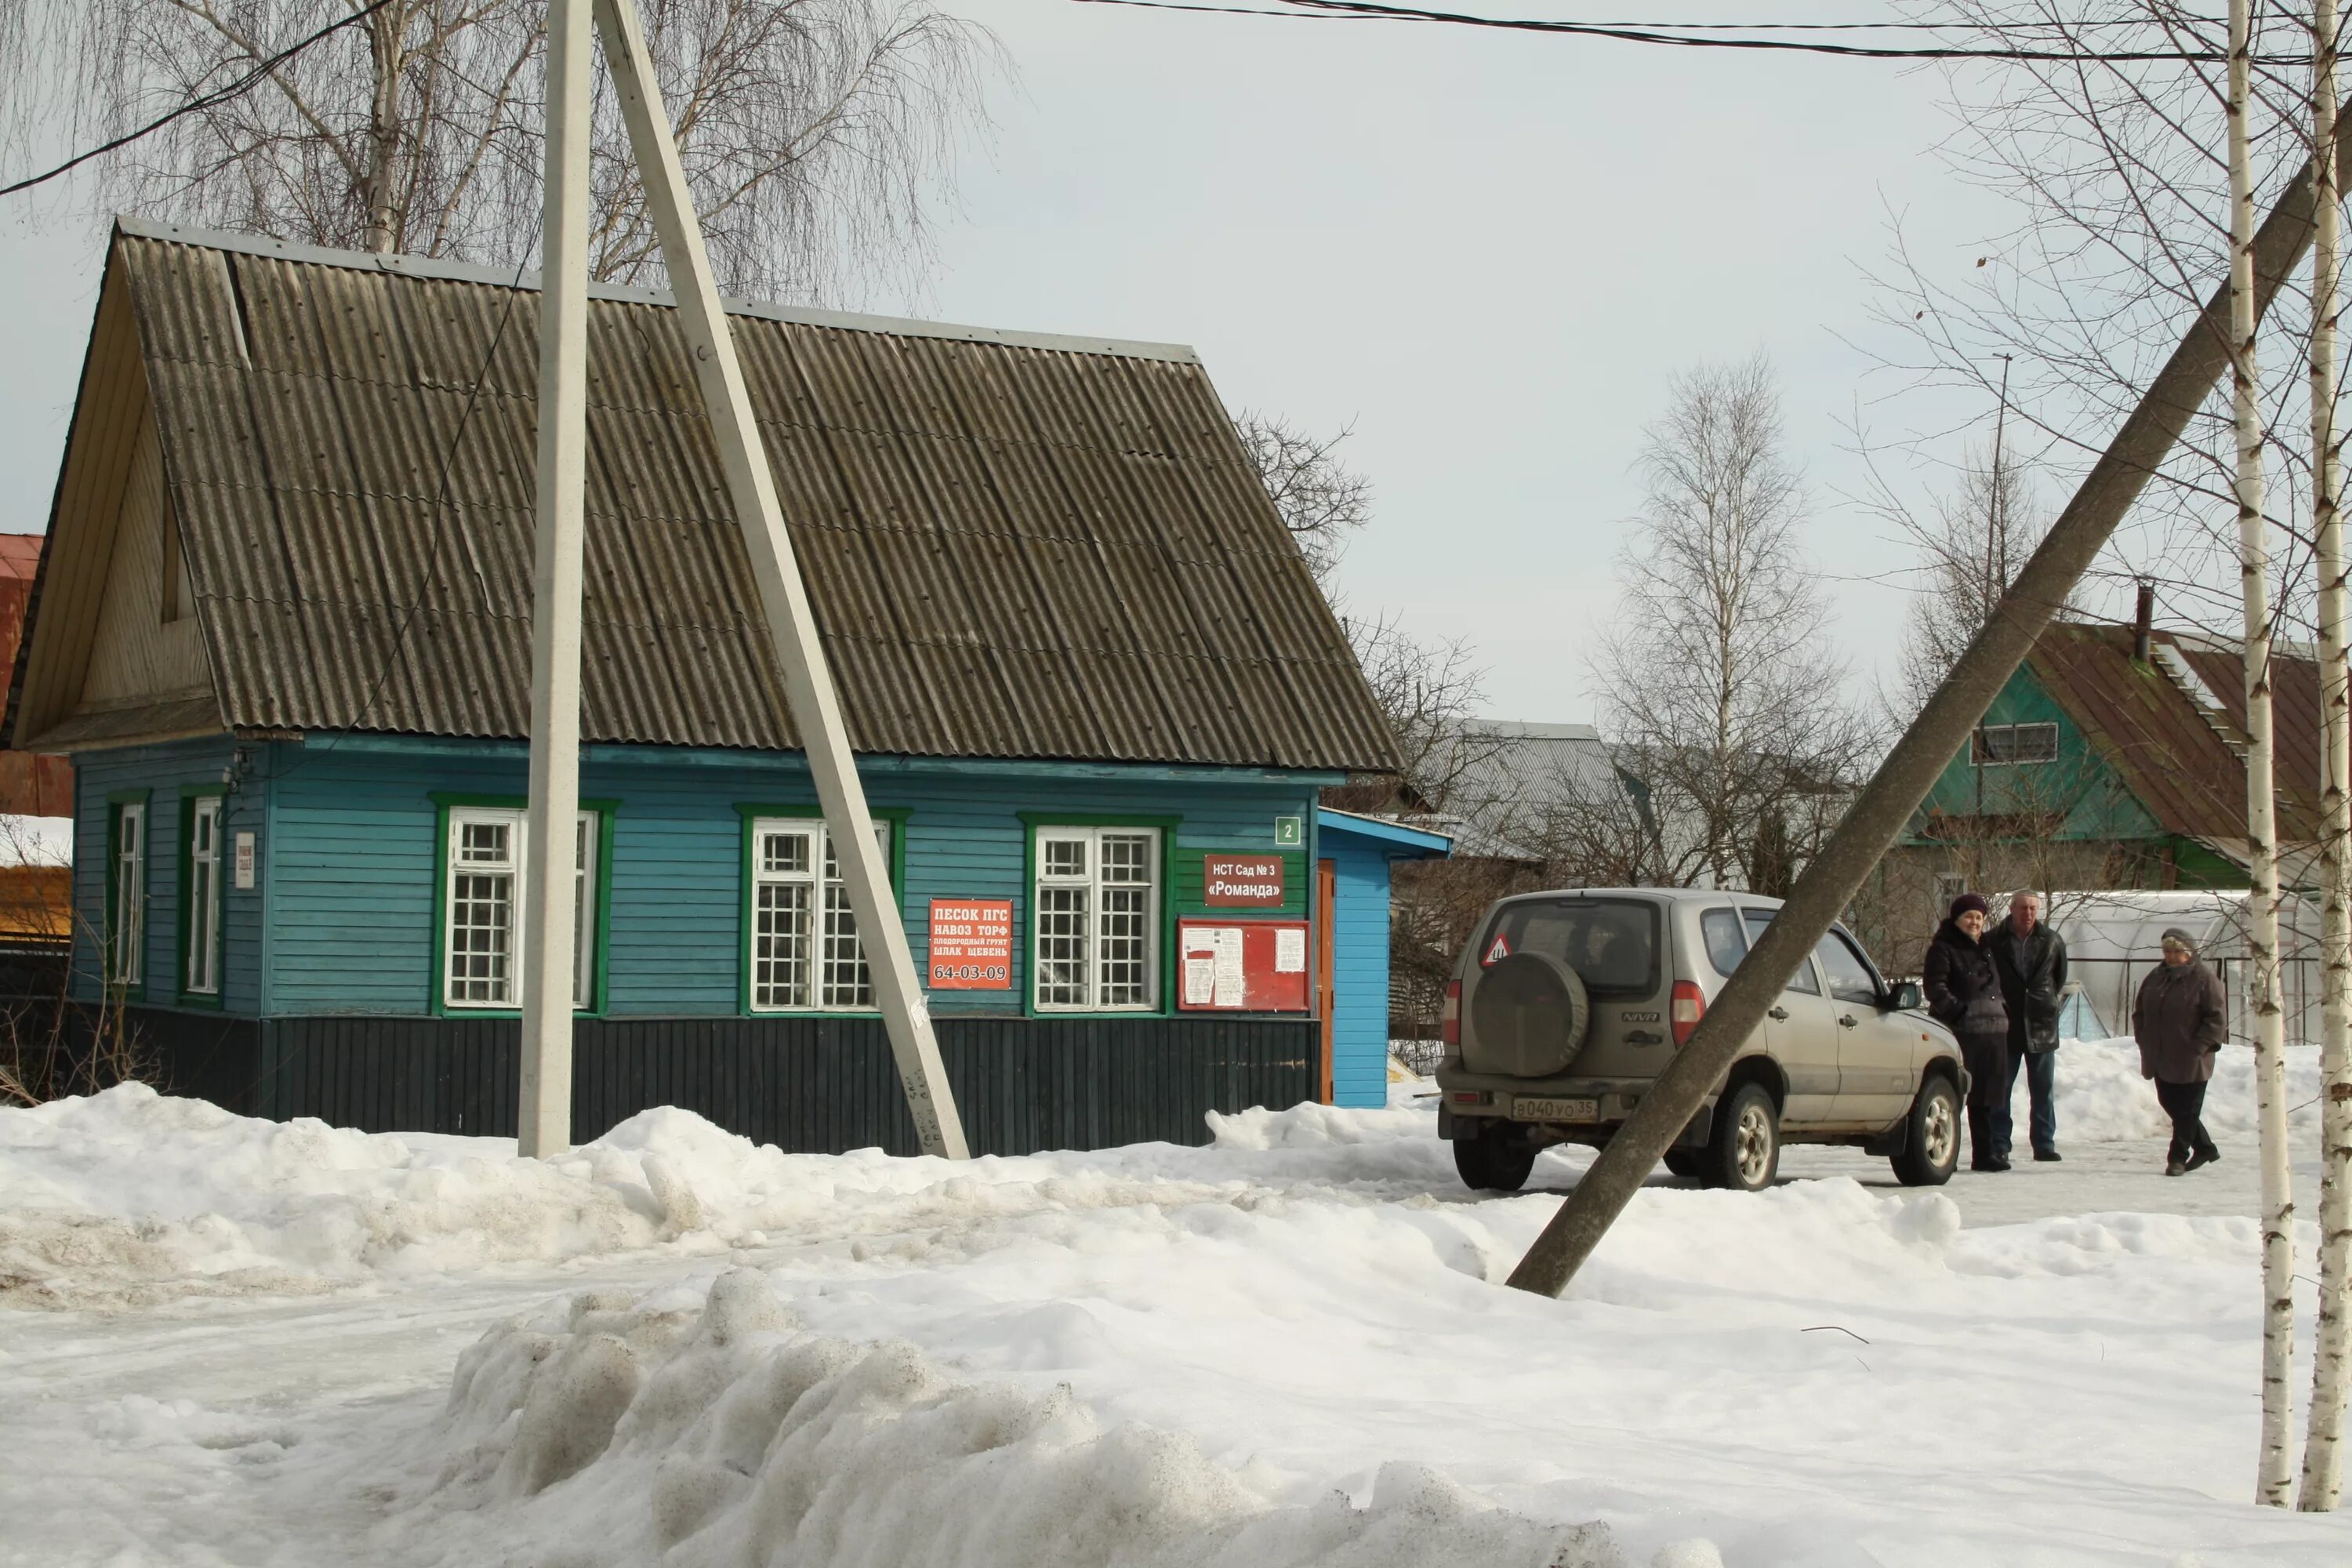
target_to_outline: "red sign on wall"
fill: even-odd
[[[1011,900],[933,899],[929,904],[929,987],[933,990],[1010,990],[1011,984],[1013,916]]]
[[[1242,856],[1212,852],[1203,857],[1203,903],[1212,907],[1280,907],[1285,901],[1285,861],[1281,856]]]

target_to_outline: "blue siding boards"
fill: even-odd
[[[1386,822],[1325,809],[1318,814],[1319,856],[1333,863],[1331,1049],[1332,1102],[1344,1106],[1375,1107],[1386,1104],[1387,1082],[1391,866],[1394,860],[1444,855],[1450,846],[1445,838]]]

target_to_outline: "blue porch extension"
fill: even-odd
[[[1332,1102],[1344,1106],[1374,1107],[1386,1105],[1390,1008],[1389,995],[1391,868],[1396,861],[1444,857],[1452,847],[1447,837],[1386,820],[1321,807],[1317,814],[1318,854],[1335,868],[1331,917],[1332,973],[1329,1038]]]

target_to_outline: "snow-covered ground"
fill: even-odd
[[[971,1162],[780,1155],[675,1111],[648,1112],[562,1162],[521,1163],[499,1141],[397,1137],[256,1122],[130,1089],[0,1120],[0,1563],[514,1564],[2316,1564],[2352,1562],[2352,1521],[2250,1509],[2258,1298],[2251,1213],[2079,1213],[2084,1191],[2222,1195],[2221,1184],[2156,1176],[2127,1047],[2069,1044],[2061,1058],[2062,1139],[2073,1159],[1921,1194],[1882,1188],[1884,1163],[1799,1150],[1790,1168],[1843,1158],[1852,1170],[1744,1198],[1661,1181],[1644,1192],[1562,1302],[1498,1286],[1586,1160],[1547,1154],[1529,1195],[1477,1201],[1459,1188],[1424,1100],[1381,1112],[1302,1109],[1219,1120],[1216,1143]],[[2252,1164],[2243,1066],[2226,1056],[2210,1117],[2234,1174]]]

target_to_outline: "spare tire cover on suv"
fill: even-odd
[[[1548,1076],[1566,1070],[1584,1043],[1590,1016],[1590,1002],[1582,980],[1566,963],[1541,952],[1524,951],[1501,958],[1477,978],[1463,1044],[1464,1066],[1472,1072],[1532,1078]]]

